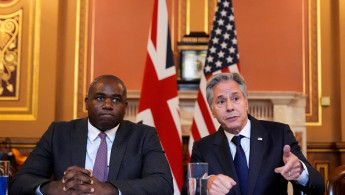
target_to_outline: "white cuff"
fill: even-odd
[[[305,164],[301,161],[300,161],[303,167],[303,170],[301,174],[297,179],[296,182],[301,185],[304,186],[306,186],[309,180],[309,173]]]
[[[43,195],[43,194],[40,190],[40,186],[42,185],[39,185],[36,189],[36,195]]]

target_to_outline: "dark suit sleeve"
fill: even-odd
[[[130,194],[173,194],[173,181],[170,168],[163,150],[162,149],[156,130],[150,127],[142,125],[137,125],[141,128],[135,130],[141,132],[139,133],[133,132],[126,142],[128,142],[126,151],[117,179],[109,180],[109,181],[120,190],[123,195]]]
[[[35,189],[41,184],[50,181],[52,174],[53,169],[52,166],[51,146],[51,142],[50,142],[54,128],[54,123],[52,123],[48,129],[42,137],[35,148],[31,153],[23,165],[13,178],[10,180],[9,187],[9,194],[35,194]]]
[[[298,157],[298,159],[302,161],[306,166],[308,170],[309,176],[309,180],[307,185],[305,186],[300,185],[296,182],[292,182],[294,189],[297,189],[304,192],[304,193],[309,194],[317,195],[318,194],[322,195],[324,193],[325,189],[324,181],[321,175],[316,169],[312,167],[303,154],[300,147],[288,125],[285,126],[286,143],[290,145],[291,149],[291,152]]]

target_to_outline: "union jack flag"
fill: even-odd
[[[191,131],[192,136],[190,136],[189,143],[189,152],[191,153],[193,142],[203,137],[215,132],[218,128],[219,124],[217,120],[213,118],[206,100],[206,86],[207,80],[213,75],[222,72],[239,72],[239,59],[235,26],[233,9],[231,0],[218,0],[215,16],[213,23],[213,27],[210,38],[208,48],[203,74],[201,77],[197,99],[195,104],[193,120]]]
[[[180,194],[183,182],[183,169],[182,140],[179,107],[179,103],[177,87],[176,70],[173,61],[173,54],[171,48],[171,43],[169,30],[167,9],[165,0],[155,0],[150,35],[148,42],[146,63],[142,88],[137,117],[137,121],[141,121],[145,124],[156,127],[163,147],[166,153],[167,158],[171,168],[174,179],[174,188],[175,194]]]

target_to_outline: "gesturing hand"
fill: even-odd
[[[283,158],[284,166],[279,167],[275,169],[276,174],[277,173],[279,173],[287,180],[297,180],[297,179],[303,171],[301,163],[297,157],[294,154],[290,152],[291,149],[289,145],[285,145],[283,149]]]

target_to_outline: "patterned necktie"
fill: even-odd
[[[95,178],[102,182],[105,182],[107,179],[107,148],[106,135],[104,132],[100,132],[102,133],[99,133],[99,138],[100,136],[101,140],[97,153],[93,169],[93,174]]]
[[[241,145],[241,139],[245,136],[240,135],[238,136],[234,136],[231,141],[236,145],[236,152],[234,160],[234,163],[237,175],[239,179],[239,183],[242,195],[246,195],[247,194],[248,182],[248,170],[246,158],[244,151]]]

